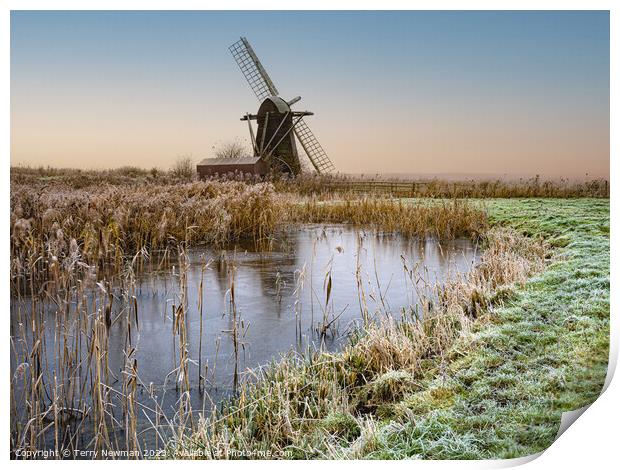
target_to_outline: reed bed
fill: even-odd
[[[56,278],[61,270],[97,272],[112,275],[118,273],[124,265],[124,260],[137,254],[155,250],[174,249],[181,241],[187,245],[199,243],[219,244],[249,238],[259,243],[272,236],[279,221],[277,197],[271,185],[264,183],[253,185],[229,182],[196,182],[174,185],[114,186],[107,185],[76,189],[62,184],[41,184],[37,185],[13,184],[11,190],[11,275],[14,285],[23,284],[26,277],[36,284]]]
[[[440,374],[443,362],[457,342],[468,336],[472,322],[492,320],[492,307],[502,301],[503,296],[534,273],[543,269],[548,252],[544,242],[526,238],[510,230],[493,228],[485,236],[486,249],[478,267],[466,275],[453,279],[424,297],[424,301],[400,321],[388,318],[378,323],[368,323],[339,355],[321,352],[302,356],[293,354],[260,371],[257,382],[244,384],[238,396],[201,423],[198,432],[171,443],[168,449],[169,457],[232,458],[242,457],[353,458],[361,456],[373,442],[376,421],[391,404],[407,394],[419,391],[418,379],[426,374]],[[412,283],[417,285],[421,275],[411,267],[404,267],[410,272]]]
[[[372,224],[380,230],[398,232],[407,236],[434,236],[442,240],[462,236],[479,236],[487,227],[486,213],[483,208],[463,200],[408,204],[396,199],[346,198],[327,203],[313,198],[303,198],[278,194],[271,183],[250,184],[231,181],[207,181],[191,183],[131,186],[96,185],[83,188],[74,188],[63,183],[11,184],[11,277],[13,289],[23,289],[52,280],[57,283],[67,279],[112,280],[120,275],[128,259],[135,258],[138,262],[155,249],[176,251],[179,243],[189,246],[199,244],[221,245],[245,239],[267,247],[280,230],[297,223],[339,223]],[[62,271],[69,271],[71,276],[60,276]],[[69,288],[66,283],[55,288]]]
[[[360,198],[349,197],[342,200],[324,202],[313,199],[301,204],[288,204],[288,221],[303,223],[350,223],[358,225],[370,225],[382,231],[397,232],[407,236],[431,236],[441,239],[450,239],[458,237],[478,237],[487,230],[488,224],[485,211],[481,207],[463,200],[420,202],[413,204],[397,199],[375,198],[366,197]]]

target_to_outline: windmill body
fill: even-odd
[[[278,96],[269,96],[262,102],[256,115],[247,114],[240,119],[248,121],[255,156],[259,157],[263,160],[275,171],[293,174],[298,174],[301,169],[294,133],[295,126],[303,116],[312,115],[309,111],[293,111],[289,105],[301,99],[298,97],[288,102]],[[249,121],[257,120],[257,130],[255,134]]]

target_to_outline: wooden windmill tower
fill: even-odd
[[[291,106],[302,98],[298,97],[288,101],[280,97],[275,86],[246,38],[242,37],[229,47],[230,51],[251,88],[261,103],[257,114],[253,115],[248,113],[240,119],[248,121],[255,156],[262,157],[273,169],[294,174],[300,173],[300,163],[295,141],[297,140],[303,149],[312,165],[319,174],[326,174],[336,169],[319,142],[305,122],[303,118],[314,113],[306,111],[292,111]],[[255,134],[252,128],[251,121],[257,119],[258,127]]]

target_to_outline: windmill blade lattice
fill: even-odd
[[[272,95],[278,95],[278,91],[260,62],[246,38],[242,37],[240,40],[230,46],[229,50],[233,56],[243,74],[251,88],[259,100],[261,101]]]
[[[303,119],[300,119],[296,125],[294,131],[296,136],[303,148],[309,159],[319,174],[328,173],[334,171],[335,167],[329,158],[317,139]]]

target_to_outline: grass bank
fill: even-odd
[[[542,200],[493,200],[485,202],[494,228],[488,242],[499,249],[495,263],[486,263],[474,273],[483,289],[455,290],[433,307],[423,322],[373,327],[340,355],[321,354],[308,359],[292,358],[271,367],[258,386],[243,390],[241,396],[191,436],[172,443],[168,453],[172,458],[199,455],[222,457],[238,451],[259,451],[261,455],[316,458],[395,458],[474,459],[519,457],[543,450],[553,442],[563,411],[579,408],[595,400],[603,385],[608,357],[609,325],[609,201],[588,199]],[[538,244],[537,239],[546,239],[546,245],[555,249],[546,270],[536,269]],[[523,274],[539,273],[522,283]]]
[[[458,358],[458,345],[453,351],[454,358],[441,374],[428,374],[422,387],[424,391],[406,398],[401,404],[411,411],[412,421],[403,423],[383,421],[376,434],[376,448],[365,456],[371,458],[512,458],[542,451],[551,444],[558,430],[562,412],[579,408],[594,401],[603,386],[608,359],[609,331],[609,202],[605,200],[535,200],[515,201],[495,200],[488,204],[492,223],[510,226],[532,237],[544,237],[556,248],[553,263],[543,272],[530,280],[502,307],[493,312],[493,323],[475,325],[472,338],[466,339],[475,346],[472,352]]]

